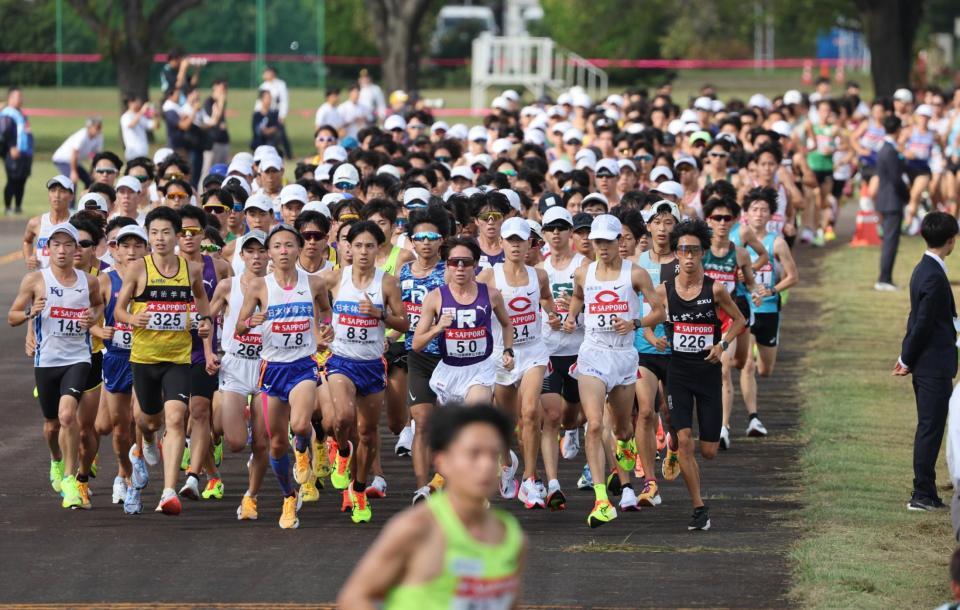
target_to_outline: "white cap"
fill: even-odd
[[[320,181],[330,181],[331,175],[332,163],[322,163],[318,165],[314,173],[315,180]]]
[[[625,105],[625,101],[622,95],[616,94],[610,94],[606,99],[606,103],[612,105],[623,108]]]
[[[667,127],[667,131],[672,134],[676,135],[680,134],[683,130],[685,124],[682,120],[678,119],[674,119],[669,122]]]
[[[324,195],[320,201],[321,206],[326,206],[327,212],[330,212],[330,208],[334,207],[337,204],[341,201],[348,198],[342,193],[329,193]]]
[[[582,157],[576,162],[575,169],[580,170],[587,170],[594,171],[596,163],[595,161],[595,157],[587,156]]]
[[[266,212],[273,213],[273,202],[271,198],[264,194],[260,193],[256,193],[248,198],[244,206],[245,211],[252,208],[259,209]]]
[[[105,197],[99,193],[87,193],[80,198],[77,205],[78,209],[82,210],[85,209],[92,209],[94,208],[105,213],[109,212],[109,207]],[[94,203],[93,207],[89,207],[87,203]]]
[[[683,197],[684,193],[683,187],[675,181],[669,180],[659,184],[649,191],[653,193],[658,193],[674,197],[680,199]]]
[[[793,129],[790,123],[784,120],[780,120],[775,122],[771,126],[771,130],[783,137],[790,137],[792,133]]]
[[[262,162],[266,158],[270,156],[275,156],[279,157],[279,153],[275,147],[271,145],[261,145],[256,147],[253,154],[252,159],[254,163]]]
[[[468,134],[468,130],[467,126],[461,123],[458,123],[451,126],[447,133],[448,136],[454,139],[464,140],[467,139]]]
[[[572,127],[564,131],[563,136],[563,142],[568,143],[574,140],[580,141],[582,143],[583,139],[583,135],[582,131],[576,128]]]
[[[520,111],[520,116],[524,117],[525,116],[538,116],[541,111],[537,106],[530,105],[522,107]]]
[[[488,135],[486,129],[482,126],[477,125],[470,128],[468,134],[467,139],[472,142],[479,141],[485,141],[488,139]]]
[[[502,92],[501,97],[512,102],[517,102],[520,100],[520,96],[518,92],[512,89],[508,89]]]
[[[424,207],[428,205],[430,200],[430,193],[426,188],[420,187],[412,187],[406,189],[403,194],[403,203],[404,207],[415,206],[420,206]]]
[[[681,131],[684,135],[691,134],[701,129],[700,124],[696,122],[686,122],[682,127]]]
[[[567,130],[571,129],[571,124],[567,121],[561,121],[556,123],[555,123],[551,129],[551,132],[555,134],[558,133],[562,136]]]
[[[574,95],[572,101],[573,106],[577,107],[590,108],[592,105],[592,101],[590,97],[585,93],[579,93],[578,95]]]
[[[140,239],[145,243],[148,243],[148,237],[144,229],[139,224],[132,224],[120,228],[115,237],[115,241],[119,242],[129,236],[134,236]]]
[[[452,168],[451,173],[451,180],[455,178],[463,178],[468,180],[472,182],[474,178],[474,175],[472,171],[468,166],[463,165],[459,165]]]
[[[543,236],[542,227],[538,222],[532,219],[527,218],[525,221],[530,228],[531,235],[536,235],[539,239],[543,240]]]
[[[141,193],[142,189],[140,181],[136,177],[129,175],[120,177],[116,184],[116,189],[119,190],[122,186],[129,189],[136,193]]]
[[[497,192],[501,193],[506,197],[512,208],[518,212],[522,212],[522,206],[520,198],[518,193],[511,189],[499,189]]]
[[[576,153],[574,160],[579,161],[584,159],[588,159],[591,161],[592,165],[596,165],[597,159],[596,154],[593,149],[587,148],[583,148]]]
[[[627,125],[625,131],[629,134],[633,135],[638,134],[644,131],[645,127],[643,123],[638,122],[634,122]]]
[[[788,90],[783,96],[783,103],[787,105],[791,105],[798,104],[802,103],[803,97],[800,91],[796,90]]]
[[[241,251],[247,243],[251,241],[258,241],[262,246],[266,247],[268,239],[267,234],[261,230],[257,229],[254,229],[239,237],[238,240],[238,245]]]
[[[584,197],[581,203],[581,207],[586,207],[587,204],[593,201],[596,201],[602,203],[609,209],[609,202],[605,196],[601,193],[597,192],[593,192]]]
[[[622,227],[621,222],[615,216],[608,214],[602,214],[595,217],[591,224],[591,229],[587,239],[615,240],[621,235]]]
[[[235,153],[231,160],[250,165],[252,166],[253,162],[253,156],[250,152],[244,151]]]
[[[330,211],[328,206],[323,202],[314,200],[307,203],[303,208],[302,212],[311,211],[315,211],[320,213],[327,217],[328,219],[332,219],[332,215]]]
[[[174,154],[174,151],[170,148],[163,147],[156,150],[153,156],[153,161],[154,165],[159,165],[165,161],[172,155]]]
[[[712,105],[711,112],[716,113],[723,111],[726,107],[724,103],[720,100],[712,100]]]
[[[644,222],[648,222],[655,216],[663,211],[662,207],[666,206],[669,208],[669,212],[675,217],[677,221],[681,221],[681,216],[679,208],[676,203],[666,200],[661,200],[654,203],[649,209],[642,212],[642,215]]]
[[[675,160],[674,165],[674,169],[678,169],[682,165],[686,164],[691,166],[695,169],[699,167],[695,158],[689,155],[681,155]]]
[[[921,104],[915,109],[915,114],[929,118],[933,118],[933,109],[931,105],[925,104]]]
[[[461,195],[466,197],[470,197],[478,193],[484,192],[479,189],[471,186],[463,190],[460,194]]]
[[[738,145],[738,140],[736,135],[732,133],[726,132],[722,132],[716,135],[716,141],[724,140],[728,141],[731,145]]]
[[[490,155],[483,153],[475,155],[468,156],[468,161],[471,167],[472,166],[479,163],[481,165],[488,170],[493,161]]]
[[[546,142],[546,137],[544,132],[541,129],[532,127],[525,130],[523,140],[526,143],[531,143],[543,147]]]
[[[571,213],[562,205],[555,205],[548,208],[542,217],[542,223],[544,227],[557,222],[564,222],[568,224],[572,227],[573,223],[573,219]]]
[[[650,173],[650,181],[656,182],[657,179],[662,177],[668,180],[673,180],[674,176],[672,171],[669,167],[660,165],[653,168]]]
[[[389,175],[399,180],[401,179],[401,175],[399,169],[395,166],[391,164],[386,164],[379,167],[376,172],[377,175],[384,174]]]
[[[556,117],[561,118],[567,116],[564,110],[560,105],[555,105],[548,108],[547,113],[547,118],[554,118]]]
[[[557,104],[562,106],[565,105],[572,105],[572,98],[571,93],[565,92],[560,94],[557,98]]]
[[[596,172],[599,177],[601,172],[605,172],[611,176],[619,176],[620,168],[616,160],[605,158],[597,162],[596,167]]]
[[[356,167],[349,163],[345,163],[338,165],[333,175],[332,181],[334,185],[342,182],[346,182],[356,186],[359,182],[359,175]]]
[[[251,187],[247,180],[242,177],[238,176],[228,176],[223,182],[220,186],[226,186],[230,184],[237,184],[243,189],[248,197],[251,193]]]
[[[818,92],[814,92],[809,95],[808,99],[810,104],[814,105],[821,101],[824,97]]]
[[[552,162],[551,162],[548,169],[548,174],[553,175],[559,173],[568,173],[572,171],[573,167],[570,162],[564,159],[558,159]]]
[[[75,187],[72,181],[67,177],[61,174],[59,174],[49,179],[46,184],[46,188],[49,189],[55,184],[59,184],[61,186],[65,189],[73,192],[75,191]]]
[[[228,175],[229,175],[235,172],[243,175],[244,176],[249,176],[253,174],[252,162],[234,158],[228,166]]]
[[[394,114],[387,117],[384,122],[384,131],[391,131],[399,129],[402,130],[406,128],[406,122],[403,116],[398,114]]]
[[[905,103],[913,103],[913,94],[909,89],[905,88],[900,88],[895,91],[893,95],[893,99]]]
[[[496,96],[498,97],[494,97],[491,103],[491,107],[494,109],[504,110],[508,110],[510,106],[508,100],[501,96]]]
[[[271,169],[274,169],[283,172],[283,159],[278,155],[269,155],[262,158],[259,163],[259,171],[264,172]]]
[[[758,107],[763,109],[768,110],[772,108],[772,104],[770,100],[765,96],[761,94],[755,94],[751,96],[748,102],[748,107]]]
[[[443,121],[436,121],[431,125],[430,129],[431,133],[435,133],[439,131],[449,132],[450,129],[448,124]]]
[[[504,221],[501,227],[501,237],[506,239],[512,236],[520,237],[521,239],[525,240],[529,239],[531,230],[530,227],[523,218],[517,217],[513,217]]]
[[[73,225],[68,222],[64,222],[58,224],[53,227],[48,237],[51,238],[58,233],[65,233],[75,240],[73,241],[79,242],[80,238],[78,230]]]
[[[632,170],[630,171],[636,172],[637,170],[636,166],[631,159],[620,159],[617,161],[618,167],[622,172],[626,168]]]
[[[683,123],[699,123],[699,118],[695,110],[691,109],[684,109],[678,119]]]
[[[498,155],[509,152],[512,147],[512,142],[507,138],[499,138],[492,143],[491,148],[492,152],[496,155]]]
[[[702,111],[712,112],[713,104],[713,100],[706,96],[701,96],[696,99],[693,106],[697,110],[704,110]]]
[[[347,160],[347,152],[345,148],[339,145],[332,145],[327,147],[324,151],[322,159],[323,162],[342,162]]]
[[[305,188],[299,184],[290,184],[283,187],[279,196],[281,206],[293,201],[300,202],[304,204],[308,201],[309,197]]]

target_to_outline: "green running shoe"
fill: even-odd
[[[64,461],[62,460],[51,460],[50,463],[49,477],[51,485],[54,491],[62,494],[62,489],[61,484],[64,477]]]
[[[61,484],[63,497],[62,504],[62,508],[80,508],[83,502],[78,485],[75,477],[71,475],[64,478]]]
[[[624,470],[628,472],[633,471],[636,465],[637,451],[636,442],[633,437],[627,441],[617,441],[616,458],[619,466]]]
[[[184,447],[183,454],[180,466],[180,471],[188,471],[191,463],[191,451],[189,445]]]
[[[593,510],[588,516],[587,520],[588,524],[591,528],[597,528],[617,518],[617,511],[608,500],[599,500],[595,502]]]

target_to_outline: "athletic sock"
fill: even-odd
[[[89,479],[89,475],[85,474],[81,474],[77,473],[76,478],[77,482],[86,483]]]
[[[550,479],[548,482],[548,489],[552,488],[554,487],[559,489],[560,488],[560,484],[558,480],[556,479]]]
[[[338,455],[343,458],[347,458],[350,457],[350,447],[348,443],[347,445],[343,445],[338,447]]]
[[[632,490],[633,490],[633,486],[632,483],[627,483],[622,485],[622,489],[626,489],[628,488]]]
[[[358,481],[354,481],[352,487],[354,493],[364,493],[367,486],[366,483]]]
[[[199,478],[197,474],[191,472],[187,472],[187,476],[188,480],[191,476],[193,478],[199,482]]]
[[[598,501],[608,501],[606,485],[602,483],[597,483],[593,485],[595,493],[596,499]]]
[[[295,435],[295,447],[298,452],[306,452],[309,445],[309,437],[301,435]]]
[[[748,422],[758,418],[758,414],[756,413],[753,413],[749,414]]]
[[[280,486],[284,496],[288,496],[293,495],[293,484],[291,474],[291,465],[289,453],[285,453],[279,458],[275,458],[271,456],[269,459],[271,467],[272,468]]]

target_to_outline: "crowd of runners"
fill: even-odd
[[[237,519],[256,520],[266,504],[280,505],[280,528],[297,528],[304,503],[330,501],[329,488],[354,523],[371,522],[376,499],[387,494],[384,460],[409,460],[416,487],[390,490],[426,504],[447,532],[450,508],[439,499],[451,476],[468,476],[470,463],[430,455],[447,450],[462,427],[486,422],[502,433],[489,438],[500,495],[528,509],[563,510],[573,487],[596,494],[586,521],[592,528],[661,502],[660,481],[682,477],[692,506],[691,531],[710,528],[697,462],[735,448],[737,436],[764,437],[756,377],[774,374],[787,291],[799,281],[794,257],[833,238],[837,206],[856,184],[863,205],[869,206],[872,162],[883,139],[895,138],[908,160],[914,193],[904,231],[927,209],[956,206],[960,96],[900,91],[890,100],[861,101],[854,84],[838,95],[826,80],[813,92],[721,102],[712,86],[682,106],[667,89],[592,99],[580,89],[524,105],[516,91],[503,91],[479,125],[447,124],[407,97],[348,136],[344,126],[317,125],[314,155],[294,163],[270,144],[237,154],[198,177],[183,152],[166,147],[126,161],[106,150],[92,158],[92,184],[85,192],[65,174],[48,180],[49,211],[29,220],[22,245],[27,270],[8,315],[10,325],[24,325],[50,460],[48,481],[65,509],[115,505],[130,516],[152,507],[168,516],[182,513],[184,501],[237,499]],[[247,455],[248,488],[226,492],[220,471],[224,451]],[[748,417],[745,429],[730,429],[737,383]],[[391,540],[410,552],[418,544],[414,520]],[[583,464],[579,480],[560,480],[560,458]],[[116,454],[117,472],[97,471],[100,449]],[[471,416],[452,405],[494,405],[504,420],[484,409]],[[262,486],[269,470],[280,492]],[[394,444],[394,456],[379,453],[384,443]]]

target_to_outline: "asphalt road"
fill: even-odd
[[[41,436],[41,414],[31,392],[34,385],[30,362],[22,352],[23,329],[0,328],[0,387],[7,388],[0,438],[0,528],[2,536],[0,603],[81,605],[102,604],[142,607],[156,602],[219,608],[258,603],[269,607],[331,604],[350,570],[389,517],[408,506],[414,486],[410,462],[393,456],[394,436],[384,433],[384,465],[389,486],[388,498],[373,501],[374,522],[359,526],[339,511],[340,496],[328,490],[301,511],[299,530],[283,531],[277,527],[281,501],[276,484],[269,473],[260,497],[260,521],[238,522],[234,513],[245,488],[247,454],[226,456],[222,470],[227,493],[223,501],[184,502],[184,512],[176,518],[151,512],[159,498],[160,467],[151,470],[152,481],[144,494],[145,515],[127,516],[108,502],[115,464],[108,438],[101,444],[100,477],[93,482],[93,511],[65,511],[47,481],[48,457]],[[798,445],[794,437],[799,401],[793,390],[805,341],[816,327],[817,309],[800,287],[792,291],[783,326],[782,349],[775,378],[760,380],[761,416],[771,435],[759,440],[744,437],[746,421],[741,404],[735,408],[732,449],[702,467],[705,499],[710,507],[713,529],[692,534],[685,529],[691,510],[681,479],[662,485],[663,506],[624,515],[602,529],[590,530],[584,520],[593,503],[592,493],[574,489],[584,458],[561,462],[561,481],[570,499],[565,512],[525,511],[519,503],[495,499],[519,517],[532,547],[524,582],[524,604],[537,607],[607,608],[660,607],[768,607],[789,605],[789,546],[797,533],[790,520],[799,496]],[[20,260],[0,265],[0,303],[6,312],[24,270]],[[17,249],[22,222],[0,221],[0,255]],[[809,249],[799,255],[804,282],[816,280]]]

